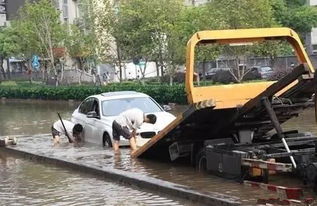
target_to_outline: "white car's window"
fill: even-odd
[[[93,100],[92,98],[88,98],[90,99],[87,99],[80,105],[79,110],[80,113],[87,114],[90,110],[91,112],[93,104]]]
[[[128,109],[134,108],[138,108],[142,110],[143,112],[148,113],[161,112],[162,110],[158,105],[158,104],[148,97],[141,97],[139,98],[129,98],[121,99],[107,100],[102,102],[102,112],[104,116],[116,116],[120,114],[122,112]]]

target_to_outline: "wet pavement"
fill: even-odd
[[[15,206],[30,205],[34,206],[53,205],[57,206],[62,205],[92,205],[135,206],[160,206],[158,205],[175,206],[188,205],[192,206],[197,205],[188,203],[182,200],[178,200],[164,196],[158,194],[140,190],[132,187],[124,186],[90,175],[68,170],[45,164],[39,164],[29,160],[13,157],[0,153],[0,205],[6,206],[10,205]]]
[[[122,147],[120,155],[114,155],[112,150],[97,146],[91,145],[85,145],[81,147],[74,147],[66,142],[65,138],[60,145],[53,146],[50,134],[42,134],[44,135],[24,136],[18,137],[18,144],[15,146],[10,146],[8,147],[38,155],[68,161],[74,162],[81,165],[87,165],[104,170],[115,169],[119,171],[125,171],[131,174],[135,174],[140,175],[136,178],[148,179],[146,178],[155,178],[159,180],[165,180],[169,182],[182,185],[186,188],[206,194],[215,195],[223,198],[222,194],[229,195],[225,198],[239,201],[244,205],[255,205],[258,199],[263,198],[275,198],[277,197],[276,193],[271,193],[264,190],[251,188],[230,180],[219,178],[209,174],[202,174],[183,165],[174,165],[166,163],[152,162],[148,160],[136,159],[132,159],[129,154],[130,150]]]

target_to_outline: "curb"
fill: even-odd
[[[196,191],[186,186],[181,185],[158,179],[157,178],[149,177],[143,175],[111,168],[99,168],[94,166],[81,164],[74,162],[45,156],[21,150],[11,147],[0,147],[0,151],[17,155],[22,156],[25,158],[37,161],[72,169],[101,177],[106,179],[110,179],[116,182],[138,187],[137,188],[150,190],[156,192],[165,194],[205,205],[222,206],[232,206],[241,205],[239,198],[210,192],[206,193]]]

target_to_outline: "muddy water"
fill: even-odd
[[[257,198],[264,197],[274,197],[275,194],[269,194],[265,191],[252,189],[244,186],[232,181],[206,174],[199,174],[191,167],[180,165],[174,165],[146,160],[131,160],[128,155],[122,155],[119,159],[111,157],[112,151],[105,151],[108,155],[102,158],[91,156],[91,161],[96,161],[103,166],[141,173],[150,176],[189,186],[200,191],[217,192],[240,197],[242,202],[249,205],[255,205]],[[72,178],[77,179],[76,186],[70,186],[73,188],[84,188],[89,182],[91,190],[100,195],[104,194],[104,191],[100,189],[109,187],[112,195],[116,195],[117,189],[120,190],[124,187],[102,181],[100,182],[91,177],[87,177],[79,174],[69,177],[69,171],[62,169],[40,165],[26,161],[9,157],[9,161],[8,160],[0,162],[0,174],[4,173],[10,176],[12,172],[16,176],[10,181],[23,185],[20,181],[26,181],[24,177],[28,176],[30,186],[35,188],[40,185],[37,196],[43,196],[43,199],[38,199],[38,205],[42,205],[45,198],[51,195],[56,199],[60,198],[72,201],[73,200],[82,198],[82,191],[74,191],[71,195],[62,192],[64,187],[72,185]],[[52,102],[30,101],[0,101],[0,136],[4,135],[17,134],[31,135],[41,133],[49,133],[51,124],[57,119],[56,111],[59,111],[65,119],[70,118],[71,113],[78,104],[70,102]],[[301,131],[311,131],[317,135],[317,130],[314,121],[313,110],[309,109],[302,114],[299,118],[292,120],[282,126],[286,129],[292,129],[297,128]],[[21,197],[21,204],[28,204],[29,196],[26,196],[23,190],[16,190],[16,195],[10,197],[13,204],[15,197]],[[300,186],[301,182],[290,179],[285,179],[281,184],[296,186]],[[48,179],[43,178],[37,179],[37,175],[29,175],[28,171],[34,167],[37,168],[36,170]],[[105,199],[99,198],[97,194],[90,204],[105,204]],[[3,164],[3,162],[12,162],[9,165],[18,163],[19,167],[12,167],[11,170],[2,170],[1,167],[6,167],[7,163]],[[11,188],[9,186],[2,190],[0,188],[0,194],[10,194]],[[8,185],[8,177],[3,179],[1,174],[0,181],[0,185]],[[61,186],[54,183],[54,178],[57,178],[61,181],[66,181],[66,184]],[[123,201],[122,205],[128,205],[135,200],[129,197]],[[180,113],[185,107],[177,107],[174,113]],[[311,191],[305,189],[305,194],[311,195]],[[53,183],[50,190],[46,184]],[[38,142],[44,146],[48,144]],[[179,202],[173,202],[172,203],[179,204]],[[54,173],[50,171],[59,171]],[[59,176],[65,177],[59,179]],[[28,165],[31,165],[28,170]],[[137,193],[141,191],[134,191]]]
[[[38,164],[32,162],[24,159],[10,157],[0,153],[0,205],[40,205],[38,206],[47,205],[112,205],[119,206],[123,205],[127,206],[162,205],[185,205],[185,203],[171,199],[155,194],[138,190],[130,187],[120,185],[90,176],[51,166]]]

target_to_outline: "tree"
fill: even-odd
[[[260,0],[256,1],[242,0],[225,0],[227,1],[219,0],[215,0],[209,3],[208,2],[209,11],[213,17],[217,18],[219,23],[221,21],[221,29],[228,29],[251,28],[257,28],[270,27],[275,24],[273,17],[273,14],[271,8],[270,0]]]
[[[312,27],[317,26],[317,8],[307,5],[307,0],[271,0],[273,11],[274,16],[278,23],[283,26],[292,28],[299,34],[301,38],[305,43],[307,47],[308,53],[312,53],[310,38],[310,34]]]
[[[311,31],[311,28],[317,25],[317,8],[307,5],[307,1],[305,0],[271,0],[271,3],[274,17],[277,21],[280,24],[284,26],[289,27],[293,29],[299,33],[303,34]]]
[[[17,39],[16,36],[13,30],[9,27],[10,28],[5,28],[1,30],[0,31],[0,68],[3,75],[3,78],[6,79],[6,76],[5,71],[3,65],[5,59],[10,57],[11,55],[16,54],[19,50],[20,49],[18,37]]]
[[[86,33],[77,26],[75,25],[71,25],[70,28],[70,32],[68,36],[65,40],[65,45],[67,49],[68,55],[74,59],[77,60],[79,67],[82,71],[84,71],[88,69],[88,65],[84,65],[90,60],[95,61],[96,58],[95,41],[94,35],[89,34],[91,33]],[[81,76],[83,75],[80,75],[79,80],[79,84],[81,84]]]
[[[184,7],[183,5],[183,1],[179,0],[175,1],[169,0],[159,0],[155,1],[147,0],[138,0],[134,1],[122,1],[119,6],[117,26],[113,34],[116,40],[120,41],[120,44],[125,46],[120,48],[121,52],[129,59],[140,58],[145,62],[145,66],[148,61],[154,61],[158,62],[161,68],[166,67],[167,58],[172,58],[177,56],[171,53],[169,55],[167,51],[174,52],[169,48],[176,48],[171,43],[175,44],[175,27],[177,25],[178,15]],[[142,79],[145,75],[146,66],[141,71]],[[169,40],[174,39],[174,42]]]
[[[95,22],[99,26],[96,26],[102,31],[98,32],[98,38],[102,40],[103,49],[101,62],[109,62],[113,64],[119,68],[119,77],[120,83],[122,80],[122,73],[124,65],[123,64],[124,60],[126,59],[124,51],[125,45],[125,39],[123,39],[122,31],[120,27],[120,1],[99,0],[99,5],[95,11],[98,13],[98,17]]]
[[[242,0],[228,0],[224,1],[220,0],[215,0],[207,4],[207,6],[209,13],[208,17],[213,17],[218,23],[218,29],[231,29],[252,28],[271,27],[276,25],[273,17],[273,13],[271,7],[271,0],[260,0],[256,1]],[[231,47],[227,46],[217,47],[214,49],[219,50],[220,48],[222,54],[227,58],[232,58],[229,67],[232,75],[236,82],[241,82],[245,76],[250,70],[250,67],[240,66],[240,65],[245,63],[247,59],[247,56],[251,54],[251,51],[254,51],[254,47],[239,46]],[[213,53],[217,55],[219,53]]]
[[[49,0],[40,0],[35,2],[28,2],[20,9],[18,13],[18,17],[12,24],[15,31],[19,37],[21,42],[22,48],[21,52],[27,60],[31,60],[31,55],[37,54],[44,59],[48,58],[49,65],[53,73],[57,78],[57,71],[55,65],[55,59],[53,49],[63,46],[63,40],[67,33],[67,29],[61,24],[59,16],[60,16],[60,12],[55,8],[53,3]],[[58,83],[56,78],[56,84]],[[29,68],[30,66],[30,61],[29,62]]]
[[[224,22],[219,21],[219,20],[210,9],[210,5],[203,5],[196,7],[187,7],[183,11],[180,17],[181,19],[179,36],[182,38],[182,44],[185,45],[190,37],[195,33],[199,31],[206,30],[214,30],[224,28]],[[206,66],[208,61],[215,60],[219,55],[219,48],[214,45],[198,45],[196,49],[195,56],[196,62],[195,60],[196,65],[195,68],[199,69],[199,63],[202,63],[202,72],[203,80],[206,80],[205,73],[206,75]],[[185,56],[185,52],[183,55]]]

